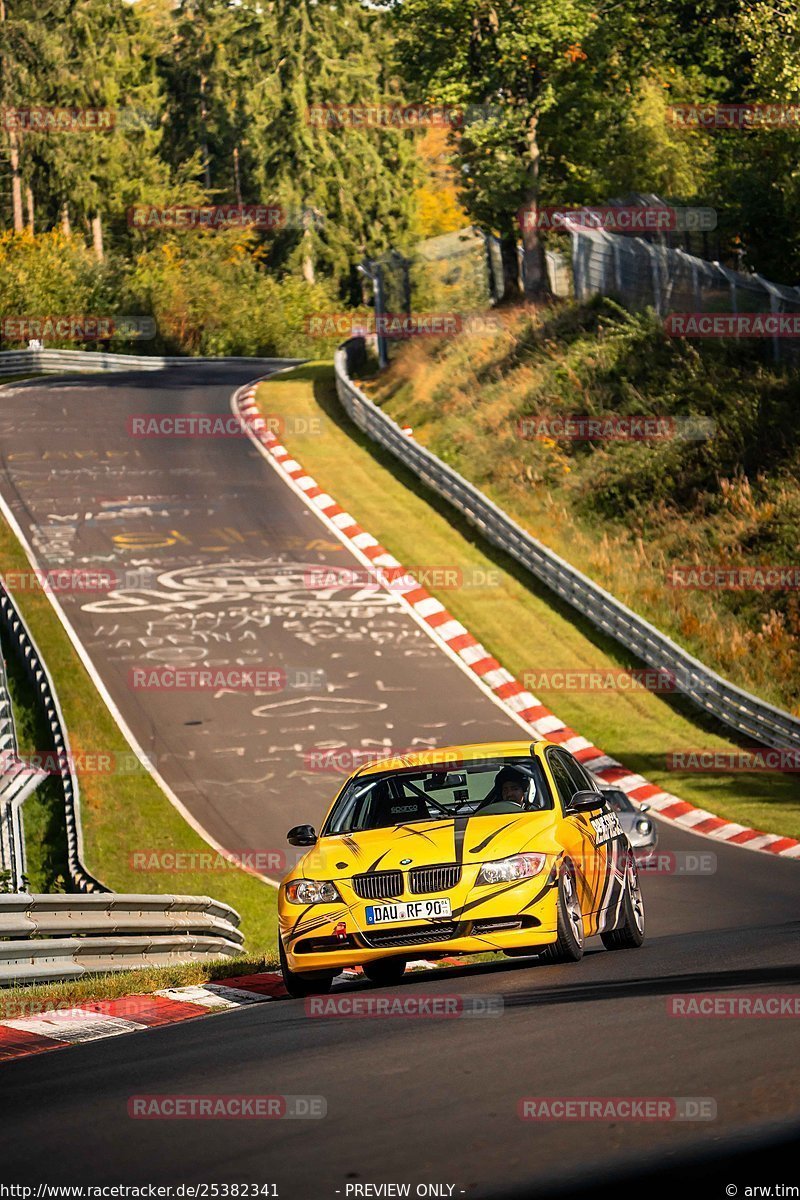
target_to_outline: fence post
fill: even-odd
[[[659,317],[663,316],[663,309],[660,284],[660,277],[658,256],[655,249],[652,245],[637,238],[635,242],[644,246],[650,257],[651,263],[651,279],[654,302],[654,309]]]
[[[781,296],[776,287],[770,282],[757,273],[754,273],[754,277],[769,295],[770,299],[770,310],[771,314],[778,314],[781,310]],[[773,348],[773,361],[777,362],[781,359],[780,348],[780,343],[778,335],[774,334],[772,338]]]

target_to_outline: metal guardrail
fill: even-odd
[[[0,351],[0,376],[21,374],[29,371],[41,372],[79,370],[84,371],[159,370],[172,366],[208,364],[252,363],[252,357],[208,357],[133,355],[104,352],[53,349],[38,350]]]
[[[93,972],[115,971],[235,956],[241,953],[243,937],[238,928],[239,916],[234,909],[209,897],[118,894],[108,893],[104,895],[0,895],[0,987],[69,978]]]
[[[53,757],[58,766],[64,798],[68,869],[73,886],[80,892],[106,892],[105,887],[87,871],[83,863],[83,847],[80,814],[80,793],[77,775],[74,769],[67,729],[60,707],[55,687],[42,657],[12,597],[0,579],[0,620],[7,632],[10,646],[17,654],[33,686],[37,703],[41,708],[50,730],[53,744]]]
[[[672,674],[676,691],[693,701],[701,709],[745,737],[774,748],[800,749],[800,720],[726,681],[570,564],[530,535],[461,475],[408,435],[353,384],[350,373],[363,357],[365,345],[362,338],[352,338],[335,352],[336,387],[340,402],[354,423],[369,437],[387,449],[437,493],[449,501],[488,541],[513,557],[555,593],[592,622],[594,626],[620,643],[648,666]]]
[[[9,891],[19,891],[25,886],[26,862],[22,809],[24,802],[46,776],[44,771],[27,766],[19,758],[13,710],[2,654],[0,657],[0,869],[11,886]]]

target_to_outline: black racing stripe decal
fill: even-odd
[[[463,866],[464,844],[466,832],[470,817],[465,815],[455,817],[453,822],[454,838],[454,857],[453,862]]]
[[[349,911],[348,909],[344,909],[331,914],[321,914],[302,923],[302,925],[296,925],[287,940],[294,943],[301,937],[331,923],[337,922],[345,918]]]
[[[345,834],[342,838],[343,842],[356,858],[361,857],[362,853],[361,847],[358,844],[350,835]]]
[[[484,849],[498,836],[507,829],[519,821],[519,817],[515,819],[488,835],[484,840],[469,851],[472,854],[476,854]]]
[[[401,840],[412,835],[421,837],[432,845],[436,844],[434,839],[428,836],[426,832],[415,828],[411,826],[400,825],[395,828],[400,829],[404,829],[409,831],[402,835],[401,836]]]
[[[615,839],[608,844],[607,867],[607,874],[599,911],[598,929],[604,930],[615,928],[618,922],[618,915],[624,891],[625,879],[625,872],[620,870],[619,839]]]
[[[614,905],[614,927],[618,925],[621,914],[623,902],[627,885],[627,842],[620,841],[615,844],[616,854],[614,868],[618,883],[618,887],[612,901]]]
[[[370,873],[374,871],[390,851],[386,850],[369,866],[366,869],[366,873]]]
[[[557,880],[554,880],[548,877],[548,879],[537,894],[520,909],[520,912],[524,912],[529,908],[533,906],[544,896],[546,892],[552,889],[556,884]]]
[[[288,935],[289,938],[292,938],[301,921],[314,906],[309,904],[298,916]]]
[[[488,893],[484,896],[467,903],[460,908],[453,911],[452,916],[455,918],[462,916],[476,907],[495,899],[504,894],[504,893],[520,886],[523,881],[517,880],[505,885],[499,886],[495,890]]]

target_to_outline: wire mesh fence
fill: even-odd
[[[797,335],[792,333],[794,322],[745,320],[759,315],[777,317],[781,314],[800,314],[800,288],[775,284],[756,274],[748,274],[693,256],[680,249],[639,238],[570,226],[574,296],[579,300],[586,300],[597,294],[611,296],[633,310],[654,309],[659,316],[667,319],[672,314],[733,314],[738,320],[716,330],[719,336],[752,337],[759,328],[775,360],[798,362],[800,354]],[[705,324],[712,331],[697,336],[715,336],[714,326]]]

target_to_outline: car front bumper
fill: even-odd
[[[415,921],[399,924],[367,925],[365,901],[348,898],[340,904],[315,905],[310,912],[297,917],[287,902],[280,905],[280,934],[290,969],[302,973],[359,965],[388,957],[429,958],[541,947],[557,940],[557,889],[551,880],[538,877],[491,895],[476,896],[474,891],[451,896],[453,917],[429,922]],[[420,898],[401,896],[398,900]]]

